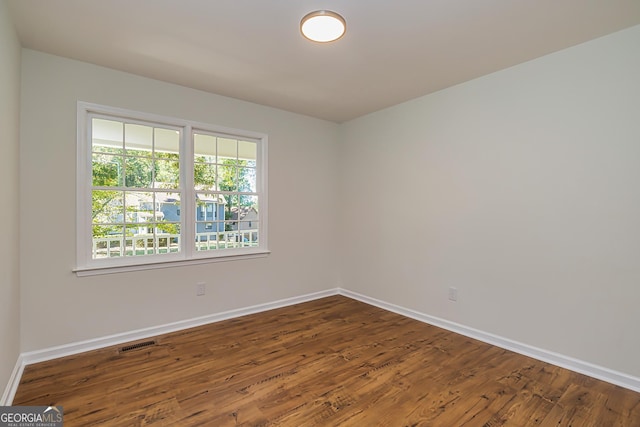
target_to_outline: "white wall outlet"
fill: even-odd
[[[199,296],[204,296],[206,291],[206,283],[202,282],[198,282],[196,285],[196,295]]]
[[[457,288],[453,287],[449,287],[448,298],[451,301],[457,301],[458,297],[458,292]]]

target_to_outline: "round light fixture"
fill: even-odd
[[[346,30],[346,22],[342,16],[334,12],[326,10],[319,10],[310,13],[304,16],[301,21],[300,26],[301,33],[308,39],[316,42],[325,43],[337,40],[343,36]]]

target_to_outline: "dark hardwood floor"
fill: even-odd
[[[155,345],[120,353],[117,346],[27,366],[14,400],[14,405],[63,405],[65,426],[326,426],[485,426],[640,426],[640,394],[483,343],[340,296],[332,297],[160,336]]]

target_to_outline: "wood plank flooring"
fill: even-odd
[[[65,426],[441,426],[446,427],[469,426],[487,427],[506,426],[640,426],[640,394],[483,343],[340,296],[331,297],[156,337],[157,345],[121,353],[113,347],[26,366],[13,405],[63,405]]]

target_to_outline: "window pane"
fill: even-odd
[[[194,134],[194,162],[202,162],[215,163],[216,159],[217,152],[216,141],[216,137],[210,136],[211,135]]]
[[[158,188],[175,189],[179,188],[179,162],[159,159],[155,161],[156,169],[154,188]]]
[[[225,202],[224,198],[218,195],[209,193],[198,193],[196,196],[196,221],[212,221],[221,219],[220,217],[224,215],[224,210]]]
[[[162,224],[158,224],[156,237],[157,241],[156,247],[158,252],[162,254],[167,253],[176,253],[180,252],[180,248],[179,244],[180,238],[180,224],[168,224],[164,223]]]
[[[194,186],[196,190],[216,190],[216,165],[196,163],[194,166]]]
[[[125,203],[126,223],[145,223],[154,220],[154,200],[153,193],[141,192],[126,192]]]
[[[125,147],[127,156],[134,156],[151,157],[153,146],[153,128],[149,126],[134,124],[125,124]]]
[[[122,185],[122,157],[96,153],[92,154],[92,182],[93,186],[112,187],[117,187]]]
[[[95,224],[109,224],[122,223],[124,220],[124,193],[120,191],[93,190],[92,193],[92,222]]]
[[[197,233],[197,238],[195,243],[195,247],[197,251],[205,251],[218,249],[218,233]]]
[[[123,124],[120,122],[102,119],[93,118],[91,123],[92,135],[92,151],[97,152],[106,152],[116,154],[123,154]]]
[[[240,160],[244,160],[247,166],[256,167],[257,151],[257,143],[253,142],[243,141],[238,141],[238,156]]]
[[[237,140],[233,139],[223,138],[217,138],[217,145],[218,163],[222,163],[226,159],[237,159]]]
[[[123,255],[123,244],[122,240],[123,236],[123,227],[94,225],[92,228],[93,230],[93,240],[92,257],[93,259],[114,257]]]
[[[224,200],[225,204],[224,217],[225,220],[230,220],[234,219],[234,213],[237,209],[238,205],[238,196],[235,194],[226,194],[222,196]]]
[[[153,231],[153,224],[140,224],[138,225],[129,226],[125,228],[125,233],[126,237],[125,242],[125,256],[134,256],[149,255],[155,253],[155,237]]]
[[[196,231],[197,235],[222,232],[224,231],[224,223],[221,221],[196,221]]]
[[[123,226],[117,225],[92,225],[93,233],[93,238],[95,239],[111,237],[117,237],[122,235],[123,231]]]
[[[259,242],[258,235],[259,229],[258,200],[257,196],[235,195],[229,197],[230,203],[230,215],[227,215],[225,226],[226,234],[226,244],[235,247],[257,246]]]
[[[243,218],[239,218],[242,220],[245,215],[250,215],[252,221],[254,217],[257,221],[258,207],[258,197],[256,196],[241,195],[239,198],[239,205],[243,210]]]
[[[218,249],[217,243],[220,238],[220,233],[224,232],[224,223],[223,221],[225,213],[225,199],[219,195],[211,193],[197,193],[196,210],[196,249],[200,251],[207,250]]]
[[[258,245],[258,225],[257,221],[239,221],[239,227],[237,233],[236,241],[240,244],[241,247],[249,247]]]
[[[214,217],[215,204],[211,202],[208,202],[205,207],[205,221],[211,221],[215,218]]]
[[[155,145],[154,150],[156,157],[161,158],[177,160],[179,155],[180,138],[180,134],[177,130],[159,128],[155,128],[154,130],[155,136],[154,141]]]
[[[106,146],[102,145],[94,145],[92,149],[93,153],[99,153],[116,154],[120,155],[125,152],[124,151],[123,149],[120,149]]]
[[[132,157],[125,157],[125,187],[146,188],[150,188],[152,181],[152,168],[153,160],[151,159]]]
[[[238,168],[238,178],[239,191],[244,192],[256,192],[256,170],[253,168]]]
[[[217,178],[218,190],[223,191],[237,191],[238,185],[237,173],[238,169],[236,166],[233,166],[233,162],[228,160],[224,160],[225,164],[218,165],[218,174]]]
[[[179,193],[156,193],[156,202],[159,207],[159,212],[156,213],[158,221],[176,222],[179,223],[180,221],[181,206]]]
[[[227,227],[231,230],[244,233],[238,233],[238,237],[237,241],[241,242],[246,240],[249,241],[257,240],[257,234],[255,238],[250,238],[246,236],[251,236],[251,233],[246,233],[243,231],[258,229],[258,213],[257,196],[235,196],[238,198],[232,200],[231,215],[228,219]]]
[[[242,231],[253,230],[257,230],[258,228],[258,222],[256,221],[240,221],[239,224],[239,230]]]

